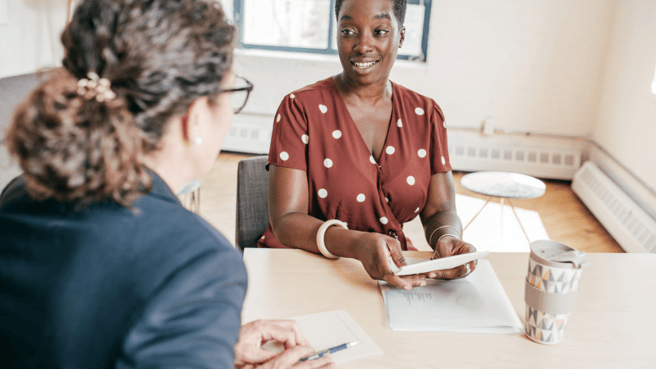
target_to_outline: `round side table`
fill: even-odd
[[[474,216],[463,229],[463,233],[467,228],[481,212],[493,197],[500,197],[501,213],[501,236],[503,241],[503,212],[504,202],[507,201],[511,208],[526,238],[530,244],[530,240],[520,220],[510,199],[531,199],[541,197],[545,192],[546,188],[545,184],[541,180],[527,175],[508,172],[486,171],[467,174],[461,178],[461,185],[467,189],[476,193],[490,196],[483,206]]]

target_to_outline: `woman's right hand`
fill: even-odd
[[[313,369],[317,368],[326,369],[333,369],[337,367],[330,357],[329,355],[313,360],[307,360],[302,362],[298,361],[311,355],[315,352],[310,346],[297,346],[292,348],[287,349],[278,355],[263,363],[258,365],[248,365],[240,367],[240,369]]]
[[[401,277],[394,275],[394,270],[407,264],[403,255],[400,242],[396,239],[379,233],[371,232],[363,232],[359,238],[357,250],[356,258],[361,261],[365,269],[372,279],[383,280],[397,288],[403,288],[409,291],[412,287],[425,286],[425,274],[419,274]]]
[[[292,320],[257,320],[243,325],[240,330],[239,339],[235,346],[235,367],[241,369],[248,368],[277,369],[290,368],[301,369],[324,368],[335,368],[334,363],[329,356],[314,360],[298,361],[315,353],[302,334],[297,323]],[[261,345],[268,341],[276,341],[284,346],[284,352],[278,353],[262,349]]]

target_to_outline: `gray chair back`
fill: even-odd
[[[41,82],[43,82],[36,73],[32,73],[22,75],[0,78],[0,128],[5,129],[10,125],[14,110],[18,104],[24,101],[32,90]],[[0,133],[0,138],[4,138],[4,132]]]
[[[35,73],[31,73],[22,75],[0,78],[0,192],[12,179],[21,174],[21,170],[16,161],[10,157],[4,141],[6,129],[10,126],[14,111],[18,104],[24,101],[32,90],[46,79],[41,78]]]
[[[237,180],[236,233],[235,243],[242,251],[247,247],[256,247],[257,242],[269,224],[268,201],[268,173],[265,168],[268,156],[258,156],[241,160],[238,164]]]

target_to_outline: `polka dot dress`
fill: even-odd
[[[392,83],[392,114],[389,124],[386,140],[380,153],[370,153],[331,77],[286,96],[275,114],[269,158],[269,164],[306,171],[308,179],[309,205],[307,213],[321,220],[338,219],[349,224],[349,229],[399,236],[403,249],[408,247],[402,231],[402,224],[415,218],[425,206],[431,174],[451,171],[443,113],[434,101],[396,84]],[[285,247],[276,241],[270,226],[257,244],[261,247]]]

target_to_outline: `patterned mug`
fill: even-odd
[[[585,253],[558,242],[547,240],[539,240],[531,243],[527,277],[525,283],[526,321],[526,334],[529,339],[542,344],[557,344],[562,341],[569,316],[573,308],[578,293],[579,281],[582,269],[590,264],[586,261]]]

